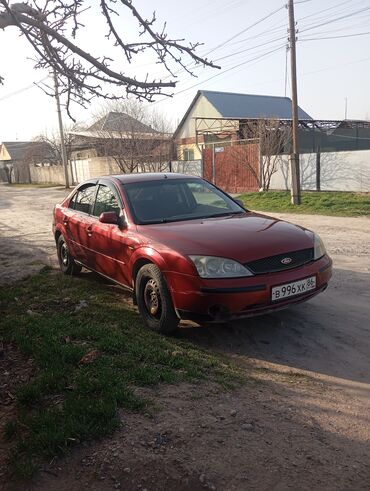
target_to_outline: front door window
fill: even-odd
[[[98,217],[104,212],[115,212],[118,216],[120,213],[120,206],[117,199],[115,195],[110,188],[104,185],[100,185],[98,190],[94,207],[93,212],[94,216]]]

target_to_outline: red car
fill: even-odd
[[[179,174],[146,173],[111,176],[90,180],[80,185],[60,204],[55,207],[53,231],[55,237],[60,268],[66,274],[78,274],[83,266],[98,273],[131,290],[146,325],[156,331],[166,333],[176,329],[180,319],[190,319],[199,322],[221,322],[265,313],[307,300],[326,289],[332,273],[332,263],[319,236],[313,232],[287,222],[249,211],[227,194],[203,179]]]

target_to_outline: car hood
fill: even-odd
[[[255,213],[247,213],[238,215],[206,219],[201,219],[160,224],[142,225],[138,226],[138,232],[147,239],[143,241],[157,249],[169,248],[185,255],[205,255],[227,257],[244,263],[265,257],[281,254],[313,247],[313,233],[303,228],[275,218]]]

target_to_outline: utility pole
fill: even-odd
[[[294,15],[294,5],[293,0],[289,0],[288,4],[289,16],[289,37],[291,60],[291,77],[292,99],[292,141],[293,145],[292,152],[290,156],[291,189],[291,203],[298,206],[301,202],[300,183],[299,154],[298,127],[298,113],[297,90],[296,58],[296,31]]]
[[[344,119],[347,120],[347,113],[348,103],[348,99],[349,98],[345,97],[345,110]]]
[[[53,73],[54,79],[55,95],[57,106],[58,119],[59,125],[59,129],[61,145],[62,162],[64,167],[65,179],[65,189],[69,189],[68,162],[65,144],[63,125],[61,110],[60,104],[59,91],[57,75],[54,68]]]

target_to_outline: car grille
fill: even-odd
[[[283,271],[301,266],[313,260],[314,251],[311,247],[310,249],[306,249],[272,256],[247,263],[245,264],[252,273],[257,274],[262,274],[266,273]],[[286,258],[290,258],[292,261],[285,265],[282,261]]]

